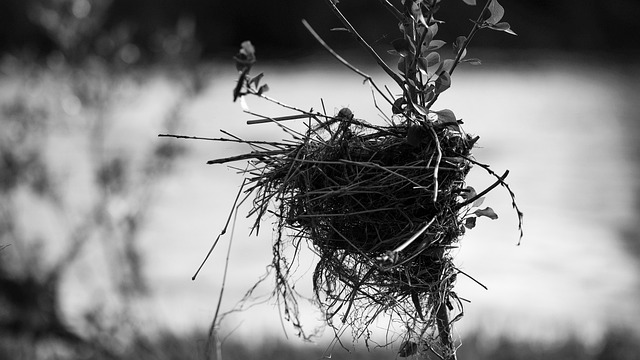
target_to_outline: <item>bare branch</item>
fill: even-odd
[[[335,58],[344,65],[356,73],[361,76],[373,86],[376,90],[388,103],[392,105],[393,103],[382,91],[375,83],[372,77],[358,69],[334,51],[317,33],[306,20],[302,19],[303,24],[314,38]]]
[[[387,0],[379,0],[380,3],[396,17],[396,19],[402,22],[405,20],[403,14],[399,11]]]
[[[397,83],[400,88],[404,88],[402,78],[391,69],[380,57],[376,52],[368,43],[357,31],[353,26],[346,18],[337,7],[334,2],[330,0],[326,0],[332,10],[341,21],[345,25],[349,31],[356,39],[369,53],[375,60],[380,67]]]

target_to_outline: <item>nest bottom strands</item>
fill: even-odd
[[[260,220],[268,211],[277,217],[277,236],[275,240],[273,265],[276,271],[278,294],[286,299],[291,297],[289,262],[282,249],[291,244],[297,248],[304,241],[310,242],[319,259],[313,274],[315,296],[331,325],[335,317],[361,330],[360,335],[382,313],[395,317],[410,329],[448,327],[449,324],[438,324],[438,313],[452,308],[452,299],[459,303],[452,290],[457,272],[448,253],[464,232],[462,202],[466,191],[464,179],[471,167],[470,152],[475,140],[461,130],[456,123],[411,125],[375,126],[359,120],[330,118],[302,134],[294,132],[294,141],[277,143],[234,139],[252,146],[254,151],[245,155],[209,161],[221,163],[250,158],[250,168],[244,170],[249,186],[246,192],[255,196],[250,214],[257,218],[255,228],[259,227]],[[425,333],[415,333],[416,337],[424,339]]]

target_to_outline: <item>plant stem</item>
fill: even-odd
[[[449,322],[448,312],[446,304],[442,303],[437,310],[436,321],[439,333],[441,343],[444,349],[443,360],[456,360],[456,356],[455,351],[451,337],[451,328]]]
[[[464,52],[468,46],[468,45],[477,32],[481,27],[480,27],[483,22],[484,13],[487,11],[488,7],[492,0],[487,0],[483,8],[473,26],[469,34],[463,43],[458,50],[457,55],[454,62],[452,67],[449,73],[451,75],[459,63]]]
[[[483,20],[484,14],[492,0],[487,0],[483,8],[473,26],[471,30],[463,43],[458,50],[457,54],[451,69],[448,75],[452,75],[455,69],[460,62],[463,55],[470,42],[475,35],[481,27]],[[429,110],[438,98],[440,93],[437,93],[431,101],[426,105]]]

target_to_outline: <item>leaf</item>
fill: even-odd
[[[420,114],[424,116],[427,116],[429,110],[425,107],[416,103],[412,102],[412,104],[415,110]]]
[[[491,25],[495,25],[496,24],[501,20],[504,15],[504,8],[499,4],[497,0],[491,0],[491,2],[488,7],[489,13],[490,11],[490,16],[485,22]]]
[[[465,219],[465,221],[464,226],[469,229],[473,229],[475,227],[476,223],[476,217],[469,217]]]
[[[250,41],[245,41],[241,43],[241,48],[240,53],[241,53],[249,57],[255,56],[255,48]]]
[[[330,31],[341,31],[348,32],[350,31],[346,28],[338,27],[336,28],[331,28]]]
[[[446,42],[441,40],[432,40],[429,44],[426,50],[436,50],[440,48],[446,44]]]
[[[411,42],[405,38],[399,38],[401,39],[392,40],[391,45],[395,48],[393,49],[402,55],[406,55],[405,56],[411,53],[415,52],[415,48]]]
[[[464,0],[462,1],[468,5],[475,6],[476,4],[476,0]]]
[[[512,35],[517,36],[517,35],[514,31],[510,29],[510,27],[509,23],[505,22],[501,22],[494,25],[489,26],[489,28],[493,30],[502,31],[508,33]]]
[[[457,123],[457,120],[455,115],[452,110],[446,109],[434,112],[437,114],[438,120],[439,121],[443,123]]]
[[[425,103],[427,103],[432,100],[435,95],[435,86],[432,84],[430,84],[426,89],[421,92],[425,95],[425,100],[424,98]]]
[[[430,52],[426,57],[426,63],[427,67],[431,67],[437,65],[440,61],[441,58],[440,57],[439,53],[435,52]]]
[[[480,65],[482,64],[480,59],[476,58],[472,58],[463,60],[461,61],[464,62],[471,64],[469,65]]]
[[[455,61],[454,59],[445,59],[443,62],[442,66],[442,70],[448,73],[450,73],[452,68]]]
[[[258,95],[261,95],[269,90],[269,88],[267,84],[263,84],[265,85],[260,86],[258,90]]]
[[[453,44],[453,52],[456,53],[456,57],[462,50],[462,55],[460,55],[460,59],[464,59],[464,58],[467,54],[467,48],[465,44],[466,44],[467,38],[466,36],[458,36]]]
[[[411,13],[412,17],[424,26],[426,27],[428,26],[424,17],[422,13],[421,6],[421,1],[412,1],[410,8]]]
[[[254,86],[257,87],[258,87],[261,79],[263,78],[264,74],[265,73],[261,73],[253,77],[249,82],[249,84]]]
[[[429,47],[431,42],[437,33],[438,31],[438,25],[439,24],[435,23],[434,24],[428,27],[427,28],[427,32],[425,36],[424,40],[421,46],[421,55],[425,55],[425,53],[429,51]]]
[[[471,186],[467,186],[467,188],[463,189],[466,191],[462,191],[460,195],[464,200],[467,200],[476,196],[477,194],[476,190],[472,187]]]
[[[417,60],[418,68],[425,74],[429,73],[428,72],[428,66],[429,68],[428,62],[426,58],[421,56]]]
[[[467,49],[465,49],[467,48],[463,49],[463,52],[461,56],[460,55],[460,59],[464,59],[464,57],[465,57],[467,53]]]
[[[241,43],[241,47],[238,53],[233,57],[236,62],[236,67],[238,71],[243,72],[247,69],[250,69],[252,65],[256,62],[255,51],[254,47],[250,41],[245,41]]]
[[[482,216],[488,217],[489,218],[493,220],[498,219],[498,215],[496,214],[492,208],[488,207],[484,208],[486,209],[481,209],[477,210],[472,214],[474,214],[479,217]]]
[[[453,49],[455,54],[458,55],[461,50],[462,52],[460,59],[463,59],[466,55],[467,51],[466,46],[465,44],[467,40],[467,36],[458,36],[453,44]]]
[[[472,207],[478,207],[482,205],[485,199],[485,197],[484,196],[479,198],[473,202]]]
[[[438,33],[439,27],[437,23],[434,23],[428,27],[428,33],[427,37],[431,36],[430,40],[432,40],[436,35]]]
[[[396,99],[393,104],[392,107],[392,113],[395,114],[399,114],[403,112],[403,105],[407,104],[406,103],[404,97],[399,97],[401,98]]]
[[[453,44],[453,48],[455,53],[457,54],[464,44],[467,39],[467,37],[465,36],[458,36]]]
[[[434,62],[433,64],[429,64],[428,68],[427,69],[427,75],[429,76],[429,80],[430,79],[441,71],[442,71],[442,61],[437,61],[439,62]],[[434,56],[434,61],[435,59],[435,54]]]

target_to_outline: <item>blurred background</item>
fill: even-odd
[[[360,118],[379,123],[383,121],[363,80],[327,55],[300,24],[303,17],[345,58],[396,92],[392,84],[348,34],[329,30],[341,26],[323,1],[236,2],[215,0],[1,0],[0,5],[0,359],[204,359],[208,328],[218,305],[229,244],[229,269],[220,311],[231,311],[220,328],[224,359],[263,358],[395,359],[399,343],[381,349],[372,344],[396,340],[403,330],[379,326],[368,351],[363,341],[352,343],[348,330],[337,345],[311,302],[301,304],[307,331],[320,330],[313,344],[299,340],[270,295],[272,279],[267,278],[245,302],[243,296],[265,272],[271,257],[271,219],[266,219],[259,235],[249,235],[248,204],[243,207],[195,282],[190,279],[218,234],[223,230],[242,179],[234,168],[206,165],[206,160],[245,153],[246,147],[217,142],[158,138],[160,132],[219,138],[221,128],[245,139],[280,140],[288,136],[271,125],[245,125],[250,118],[231,98],[237,75],[232,58],[242,41],[251,40],[257,50],[256,74],[263,71],[272,97],[300,108],[336,112],[347,105]],[[640,21],[640,2],[629,0],[589,2],[569,0],[527,2],[504,0],[505,18],[518,36],[488,31],[478,33],[467,56],[481,58],[482,66],[459,66],[450,88],[435,104],[436,109],[451,108],[465,123],[465,131],[481,136],[474,156],[500,173],[509,168],[508,180],[525,215],[525,236],[518,247],[517,219],[505,190],[495,189],[484,202],[496,210],[501,219],[481,222],[464,237],[455,259],[460,268],[488,287],[487,291],[468,278],[459,278],[456,293],[470,301],[457,328],[460,359],[639,359],[640,324],[640,111],[636,105],[640,94]],[[391,65],[395,59],[386,53],[398,33],[396,21],[376,1],[344,0],[338,4],[359,31]],[[437,37],[449,43],[468,32],[479,9],[454,0],[445,0],[437,18],[445,21]],[[271,116],[291,115],[286,109],[248,98],[251,111]],[[481,190],[494,180],[480,169],[473,169],[467,183]],[[300,292],[308,292],[311,264],[300,264]],[[447,45],[440,55],[452,57]]]

